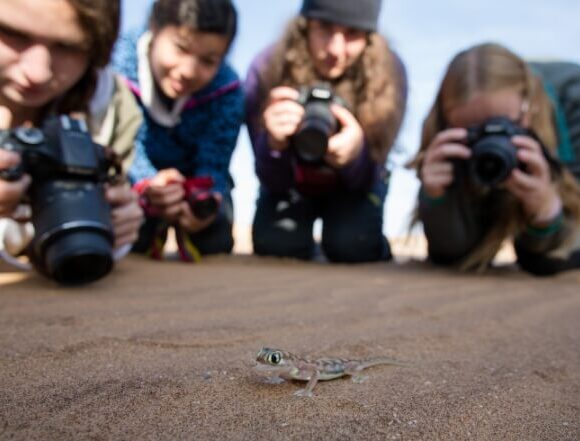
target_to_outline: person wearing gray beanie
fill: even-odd
[[[304,0],[301,10],[301,15],[305,17],[335,23],[353,28],[368,31],[377,31],[377,25],[382,3],[382,0]]]
[[[405,68],[397,55],[377,30],[382,0],[304,0],[300,10],[280,40],[257,56],[251,66],[245,81],[246,121],[256,160],[256,171],[261,184],[252,233],[255,254],[310,259],[321,254],[330,262],[367,262],[391,259],[390,245],[382,233],[384,205],[387,189],[386,158],[401,125],[405,109],[407,90]],[[322,240],[318,247],[311,233],[315,219],[322,219]],[[303,152],[311,148],[321,153],[312,156]]]

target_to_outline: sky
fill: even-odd
[[[406,66],[409,84],[409,96],[404,123],[389,160],[393,173],[385,210],[385,232],[388,237],[406,235],[419,184],[413,173],[404,169],[404,165],[414,154],[418,147],[422,121],[429,109],[446,66],[457,52],[474,44],[491,41],[503,44],[527,59],[557,59],[580,62],[580,0],[488,0],[484,1],[442,0],[435,2],[424,0],[385,0],[379,20],[379,32],[387,38]],[[253,56],[280,36],[286,24],[300,10],[301,0],[233,0],[239,12],[239,31],[228,60],[243,79]],[[254,172],[253,156],[245,128],[243,128],[232,161],[231,170],[236,186],[233,193],[236,222],[242,225],[251,225],[258,185]],[[123,0],[123,29],[128,30],[145,22],[151,0]]]

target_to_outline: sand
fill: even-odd
[[[171,261],[156,262],[132,255],[119,264],[114,273],[101,281],[79,289],[63,289],[35,275],[22,275],[2,266],[0,272],[0,439],[23,440],[342,440],[580,440],[580,271],[549,278],[533,278],[507,264],[484,276],[458,274],[407,258],[405,262],[348,266],[298,262],[238,255],[214,257],[194,266]],[[368,378],[360,384],[346,378],[319,383],[311,399],[293,396],[303,383],[268,384],[253,370],[255,354],[263,344],[313,356],[367,357],[389,356],[414,363],[412,367],[376,366],[366,371]]]

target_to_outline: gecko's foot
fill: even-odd
[[[369,376],[365,375],[356,375],[352,376],[352,382],[358,384],[366,382],[369,378]]]
[[[295,396],[304,397],[312,397],[314,396],[312,392],[307,390],[308,389],[300,389],[294,393]]]

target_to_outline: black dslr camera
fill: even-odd
[[[0,179],[16,180],[24,173],[30,174],[33,179],[27,194],[32,210],[32,218],[35,234],[28,251],[32,263],[43,274],[63,284],[79,284],[91,282],[105,276],[113,267],[112,247],[114,240],[110,207],[104,196],[104,183],[111,178],[110,170],[115,165],[102,146],[93,143],[84,121],[73,119],[66,116],[57,116],[46,119],[41,129],[21,127],[9,130],[0,131],[0,148],[17,152],[21,155],[21,163],[16,168],[0,171]],[[117,164],[116,171],[120,176],[120,168]]]
[[[313,163],[320,162],[326,153],[328,145],[328,138],[338,131],[339,126],[338,122],[330,110],[330,106],[333,102],[344,106],[344,103],[335,95],[330,87],[326,84],[319,84],[312,87],[305,87],[301,88],[298,103],[304,107],[305,111],[304,117],[298,128],[297,132],[293,135],[291,144],[298,158],[304,162]]]
[[[468,128],[467,145],[472,149],[472,155],[468,162],[468,177],[479,187],[495,187],[509,177],[514,168],[524,166],[517,160],[517,148],[511,143],[511,137],[518,135],[525,135],[535,137],[531,132],[519,126],[506,117],[494,117],[477,126]]]

